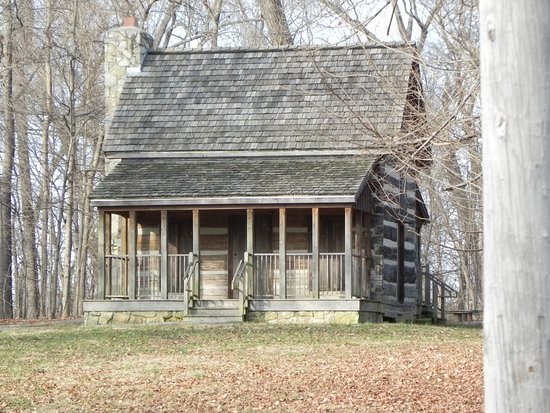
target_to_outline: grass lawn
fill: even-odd
[[[370,324],[347,326],[270,325],[246,323],[237,325],[196,327],[179,325],[91,328],[72,326],[12,328],[0,331],[0,411],[75,412],[108,412],[127,411],[146,412],[245,412],[264,411],[287,412],[457,412],[474,413],[483,411],[482,370],[482,334],[480,329],[399,324]]]

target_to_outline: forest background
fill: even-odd
[[[388,145],[418,177],[431,217],[423,232],[422,261],[429,264],[431,273],[460,292],[454,306],[463,309],[482,310],[482,195],[479,63],[479,21],[477,0],[57,0],[1,0],[0,55],[0,263],[0,319],[81,316],[83,299],[93,297],[97,261],[96,214],[90,204],[89,195],[103,172],[102,148],[104,136],[103,36],[108,30],[119,25],[124,16],[137,16],[140,24],[154,39],[154,48],[277,47],[288,45],[347,45],[388,40],[414,42],[421,62],[427,121],[422,131],[423,145],[431,145],[433,160],[431,168],[417,168],[398,145]]]

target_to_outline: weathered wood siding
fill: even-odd
[[[222,299],[228,297],[228,228],[227,217],[222,215],[206,214],[201,215],[200,238],[200,292],[201,298],[210,299]]]
[[[286,252],[303,253],[311,252],[311,210],[297,209],[287,209],[286,236]],[[255,235],[254,250],[259,253],[275,253],[279,251],[279,226],[277,213],[272,211],[268,212],[259,212],[255,214]]]
[[[137,220],[137,227],[136,250],[138,254],[156,254],[160,253],[160,212],[139,212],[136,214]]]
[[[395,314],[391,313],[387,316],[411,316],[403,313],[414,311],[417,293],[416,284],[419,268],[418,261],[419,239],[417,235],[419,217],[417,215],[416,185],[413,179],[401,169],[396,168],[392,162],[382,162],[376,166],[376,177],[373,181],[373,213],[371,217],[372,260],[371,275],[371,298],[395,307]]]
[[[168,219],[168,254],[187,254],[192,251],[193,247],[192,218],[190,211],[175,211],[169,212]]]

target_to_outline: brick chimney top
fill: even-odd
[[[128,16],[123,18],[122,26],[125,27],[138,27],[138,21],[137,17],[133,16]]]

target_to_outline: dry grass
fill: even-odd
[[[209,412],[213,411],[340,412],[482,412],[482,345],[481,330],[400,324],[369,324],[357,326],[279,326],[256,324],[243,324],[231,326],[191,327],[177,325],[127,328],[41,327],[9,329],[0,334],[0,411],[70,411]]]

